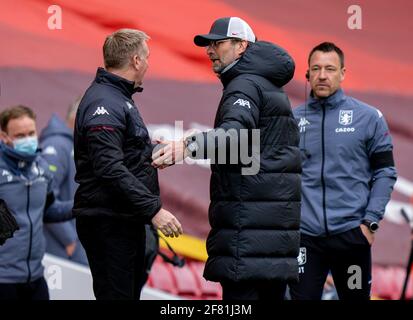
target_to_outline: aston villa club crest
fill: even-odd
[[[344,125],[349,125],[352,123],[353,117],[353,111],[351,110],[340,110],[339,117],[339,124]]]

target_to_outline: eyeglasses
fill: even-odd
[[[217,40],[213,41],[215,40],[210,41],[210,43],[206,46],[208,47],[212,47],[210,48],[216,49],[223,43],[229,41],[234,41],[234,39],[225,39],[223,40]]]

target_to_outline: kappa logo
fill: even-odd
[[[250,102],[247,100],[241,99],[239,98],[238,100],[233,103],[233,105],[239,104],[241,106],[245,107],[245,106],[249,108],[250,109],[251,109]]]
[[[339,117],[339,124],[344,125],[349,125],[352,123],[353,117],[353,110],[340,110]]]
[[[98,106],[96,110],[93,115],[93,116],[97,115],[101,115],[105,114],[109,115],[108,111],[102,106],[99,107]]]
[[[304,247],[300,247],[300,249],[299,256],[297,258],[299,266],[301,266],[305,264],[306,262],[306,248]]]
[[[305,117],[301,117],[299,122],[298,124],[299,130],[300,128],[300,133],[305,131],[307,125],[310,125],[310,123]]]

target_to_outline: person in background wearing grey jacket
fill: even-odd
[[[300,129],[300,145],[303,169],[302,180],[301,239],[299,258],[299,284],[290,286],[292,299],[320,300],[326,276],[331,272],[340,299],[349,300],[370,300],[371,278],[371,246],[393,189],[397,176],[394,164],[392,139],[387,125],[382,113],[377,109],[352,97],[346,96],[340,86],[345,77],[344,56],[342,50],[332,43],[324,42],[314,48],[309,55],[306,77],[312,89],[307,102],[293,110]]]
[[[49,170],[53,175],[54,193],[56,198],[62,201],[73,200],[77,185],[74,179],[76,171],[74,160],[73,143],[73,135],[74,121],[81,98],[80,96],[70,105],[65,121],[63,121],[55,114],[53,114],[47,125],[42,131],[39,138],[40,145],[42,149],[42,157],[48,162]],[[44,225],[44,232],[46,240],[46,252],[62,257],[81,264],[87,265],[88,263],[85,251],[78,238],[75,225],[75,218],[74,220],[58,223],[48,223]]]
[[[0,246],[0,300],[49,300],[49,295],[47,285],[43,275],[43,267],[41,263],[45,250],[45,242],[43,234],[43,221],[57,222],[71,219],[72,213],[73,201],[61,201],[55,200],[52,188],[52,175],[49,171],[47,164],[39,155],[37,133],[34,113],[30,108],[23,106],[15,106],[0,112],[0,199],[4,200],[16,220],[19,227],[12,238],[8,239],[4,245]]]

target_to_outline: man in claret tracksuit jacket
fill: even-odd
[[[299,259],[300,283],[292,286],[291,292],[293,299],[320,299],[327,274],[331,271],[340,299],[369,299],[371,284],[371,246],[388,202],[396,179],[396,171],[394,166],[392,138],[382,113],[377,109],[351,97],[345,95],[339,84],[344,80],[344,54],[336,45],[327,42],[319,45],[312,50],[309,56],[309,69],[306,75],[312,90],[307,103],[296,108],[294,113],[301,132],[300,146],[303,157],[302,195],[301,245]]]

